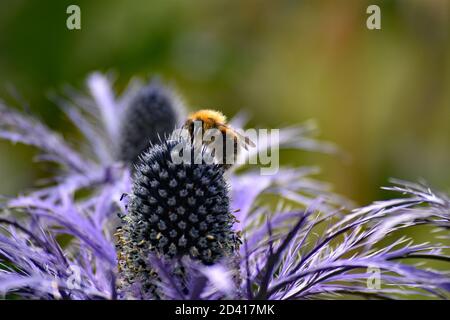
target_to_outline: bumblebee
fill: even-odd
[[[187,120],[184,125],[184,128],[188,130],[190,135],[193,140],[195,133],[195,123],[200,122],[204,133],[205,131],[212,129],[216,129],[220,131],[225,139],[224,142],[226,142],[226,139],[232,139],[234,147],[234,160],[236,160],[239,147],[243,147],[246,151],[250,147],[255,147],[256,145],[248,137],[241,134],[227,124],[227,120],[225,115],[218,111],[210,110],[200,110],[189,115]],[[232,166],[224,162],[224,167],[227,169]],[[225,152],[226,143],[224,143],[224,150]],[[224,151],[224,161],[226,156]]]

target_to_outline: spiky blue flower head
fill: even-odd
[[[120,134],[120,138],[116,154],[117,158],[127,163],[136,163],[140,154],[149,147],[149,143],[156,143],[173,131],[175,127],[179,125],[183,118],[184,112],[184,108],[183,104],[178,96],[174,91],[155,80],[149,84],[139,89],[130,101],[121,121]]]
[[[125,285],[140,282],[145,290],[153,290],[152,282],[157,277],[149,260],[150,254],[156,254],[169,259],[189,257],[206,265],[210,265],[225,257],[231,257],[239,248],[239,237],[232,228],[236,218],[230,213],[230,203],[227,183],[224,177],[224,170],[220,165],[203,163],[196,164],[192,161],[175,164],[172,160],[172,151],[181,143],[188,143],[180,138],[175,138],[152,147],[140,157],[134,177],[133,187],[127,214],[122,217],[122,226],[119,230],[118,252],[120,272]],[[185,151],[194,154],[195,147],[190,144]]]

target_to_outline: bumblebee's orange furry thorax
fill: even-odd
[[[204,126],[209,128],[217,126],[217,124],[225,124],[226,122],[226,116],[221,113],[222,112],[212,110],[208,110],[204,109],[206,110],[201,110],[193,113],[189,116],[188,120],[195,121],[202,121],[204,124]]]

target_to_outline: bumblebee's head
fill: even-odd
[[[185,129],[187,129],[191,137],[192,135],[193,137],[194,132],[195,122],[194,124],[195,121],[189,118],[185,123],[184,126]]]

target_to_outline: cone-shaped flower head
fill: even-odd
[[[119,261],[121,277],[128,284],[138,282],[145,288],[151,288],[155,275],[148,259],[150,254],[155,253],[166,258],[176,258],[188,256],[205,264],[212,264],[223,257],[233,255],[239,244],[238,235],[231,229],[236,218],[230,213],[228,187],[223,175],[223,168],[216,164],[172,163],[171,151],[184,140],[176,138],[152,147],[142,155],[136,167],[132,193],[128,207],[128,213],[122,218],[123,223],[119,233]],[[188,149],[193,154],[193,146]]]
[[[148,85],[141,88],[130,101],[124,115],[120,131],[120,139],[116,153],[117,159],[132,164],[136,163],[139,155],[149,147],[149,143],[158,143],[163,138],[168,135],[180,124],[184,117],[185,109],[178,95],[169,88],[162,85],[158,81],[154,80]]]

